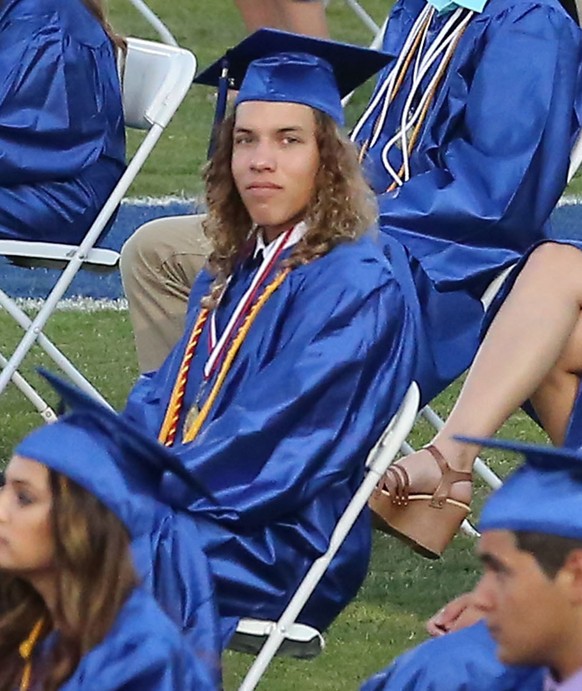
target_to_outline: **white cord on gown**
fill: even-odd
[[[376,144],[386,121],[395,82],[401,66],[422,29],[419,48],[413,67],[412,83],[402,110],[399,129],[384,146],[381,153],[382,163],[396,185],[400,186],[410,178],[409,160],[410,156],[408,134],[417,123],[425,108],[429,99],[434,95],[433,90],[441,77],[441,71],[438,67],[423,92],[417,108],[412,113],[411,108],[422,81],[435,62],[440,58],[442,65],[446,66],[455,47],[458,39],[465,29],[474,12],[459,8],[455,11],[440,30],[431,45],[424,51],[429,28],[433,17],[428,15],[435,10],[427,4],[415,21],[398,56],[396,63],[352,132],[351,139],[355,139],[370,116],[383,98],[382,108],[374,124],[373,131],[367,146],[371,148]],[[402,168],[399,174],[390,163],[388,156],[391,149],[399,141],[402,153]]]

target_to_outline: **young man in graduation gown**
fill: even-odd
[[[472,594],[472,605],[482,620],[473,625],[428,641],[398,658],[385,670],[363,684],[362,691],[380,691],[384,689],[407,691],[575,691],[582,683],[582,525],[579,519],[579,508],[582,497],[582,455],[580,451],[580,425],[572,426],[568,439],[571,448],[541,447],[499,440],[481,440],[484,444],[524,454],[526,461],[486,503],[479,526],[482,536],[477,550],[486,570]],[[579,399],[572,423],[580,417],[582,407]]]
[[[198,487],[194,490],[169,470],[162,481],[162,497],[193,516],[215,581],[218,606],[226,630],[241,616],[276,619],[312,562],[327,550],[332,530],[362,479],[366,455],[402,400],[414,368],[415,317],[410,287],[390,268],[369,227],[374,218],[373,198],[364,182],[353,145],[339,132],[343,119],[340,97],[355,86],[340,67],[357,65],[363,72],[377,69],[379,54],[342,45],[319,55],[320,44],[292,36],[278,50],[291,50],[261,59],[262,52],[274,52],[267,42],[246,42],[230,53],[231,77],[239,91],[233,116],[225,120],[206,174],[209,215],[206,228],[214,247],[209,266],[194,283],[184,336],[158,371],[141,377],[130,395],[124,417],[171,448]],[[362,513],[299,620],[324,629],[356,593],[366,573],[370,548],[369,516]],[[212,81],[220,74],[220,61],[200,78]]]
[[[423,338],[430,350],[430,359],[417,374],[424,403],[430,400],[471,363],[475,354],[484,308],[480,301],[487,287],[533,243],[551,233],[548,218],[566,184],[569,154],[581,121],[581,86],[582,41],[577,23],[556,0],[497,0],[451,3],[440,0],[398,0],[391,14],[382,45],[390,58],[366,110],[351,135],[362,149],[362,164],[379,201],[381,227],[390,259],[403,247],[417,286],[424,325]],[[177,340],[189,290],[201,263],[189,248],[194,226],[180,237],[172,236],[173,248],[155,233],[134,236],[124,251],[121,266],[142,369],[158,367],[171,343]],[[567,8],[575,15],[572,2]]]

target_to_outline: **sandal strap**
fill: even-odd
[[[408,505],[410,485],[410,479],[406,469],[396,464],[389,467],[379,483],[380,488],[387,490],[390,495],[392,503],[399,506]]]
[[[442,508],[445,504],[450,495],[452,485],[458,482],[465,481],[472,482],[472,476],[471,472],[459,471],[452,469],[438,448],[432,444],[430,444],[424,447],[431,455],[438,465],[441,472],[441,479],[431,499],[430,505],[436,508]]]

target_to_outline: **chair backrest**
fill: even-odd
[[[196,70],[196,58],[191,52],[177,47],[135,38],[127,38],[127,53],[121,61],[121,77],[123,89],[123,105],[126,125],[133,128],[149,130],[155,123],[164,128],[189,89]],[[192,76],[189,80],[184,78],[184,74]]]
[[[582,163],[582,130],[578,135],[571,152],[570,157],[570,162],[567,179],[568,183],[571,181],[578,169]]]

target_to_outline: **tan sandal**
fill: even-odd
[[[428,558],[438,559],[457,531],[470,510],[469,504],[449,498],[452,485],[459,482],[472,480],[471,473],[453,470],[438,449],[433,444],[423,447],[432,455],[439,467],[442,476],[434,494],[410,494],[410,479],[406,469],[397,464],[389,467],[385,475],[378,484],[369,502],[374,527],[384,532],[394,535],[411,546],[413,550]]]

